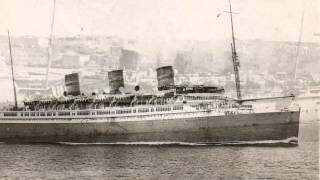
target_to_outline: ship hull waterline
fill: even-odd
[[[15,143],[53,143],[62,142],[85,143],[119,143],[142,142],[175,142],[198,143],[239,142],[257,141],[284,140],[292,138],[298,139],[299,127],[299,121],[300,111],[290,111],[288,112],[256,113],[252,114],[244,114],[221,116],[211,116],[205,117],[155,120],[129,121],[103,121],[103,117],[98,121],[91,119],[73,121],[69,119],[67,122],[60,119],[54,120],[38,121],[25,121],[8,120],[4,122],[0,122],[0,142]]]

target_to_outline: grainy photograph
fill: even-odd
[[[320,1],[314,0],[100,0],[0,0],[0,179],[189,179],[280,179],[319,179],[320,70]]]

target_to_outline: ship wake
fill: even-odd
[[[171,142],[173,141],[167,142],[146,142],[142,141],[136,142],[116,142],[112,143],[96,142],[83,143],[73,142],[58,142],[56,143],[62,145],[77,146],[81,146],[102,145],[108,145],[115,146],[113,145],[122,146],[258,146],[267,147],[288,146],[297,146],[298,144],[298,140],[296,137],[292,137],[284,140],[278,140],[256,141],[236,141],[214,142],[198,142],[194,143],[184,142]]]

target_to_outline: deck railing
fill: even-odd
[[[20,118],[53,117],[80,117],[113,116],[126,116],[130,115],[149,114],[154,114],[166,112],[170,113],[171,112],[181,112],[185,109],[183,105],[176,105],[170,106],[166,105],[168,106],[145,107],[117,108],[99,109],[81,110],[51,110],[29,111],[4,111],[0,112],[0,118]]]
[[[67,119],[80,118],[107,117],[109,118],[118,117],[146,116],[153,115],[174,114],[178,114],[203,113],[209,113],[216,115],[232,115],[240,113],[240,114],[253,113],[254,111],[248,105],[247,109],[239,108],[231,106],[211,106],[211,107],[203,105],[186,105],[180,104],[178,105],[164,105],[145,107],[147,106],[135,107],[122,107],[102,109],[73,110],[51,110],[29,111],[4,111],[0,112],[0,120],[3,119],[40,119],[69,118]]]

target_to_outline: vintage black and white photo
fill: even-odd
[[[320,2],[316,0],[199,0],[67,0],[1,0],[0,6],[0,179],[298,179],[319,179],[320,67]]]

